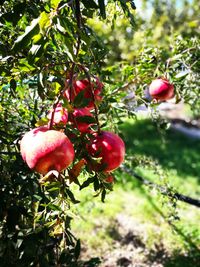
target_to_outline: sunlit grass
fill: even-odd
[[[174,208],[171,201],[154,190],[140,184],[135,178],[123,173],[116,172],[116,179],[114,190],[107,195],[106,203],[101,203],[100,198],[93,198],[94,193],[91,187],[77,192],[77,196],[83,203],[76,208],[77,217],[72,224],[72,229],[81,239],[84,245],[92,255],[101,257],[107,251],[112,251],[112,247],[118,233],[115,231],[119,214],[127,216],[127,220],[132,221],[133,229],[139,229],[140,237],[142,241],[149,250],[155,250],[158,246],[162,246],[171,256],[168,266],[182,266],[193,267],[200,244],[200,231],[199,227],[200,215],[200,209],[181,202],[177,202],[177,207]],[[200,141],[191,140],[177,133],[170,131],[166,133],[163,140],[160,134],[150,120],[144,119],[136,122],[128,121],[121,126],[121,131],[126,144],[127,154],[141,157],[150,157],[153,162],[157,162],[158,173],[155,173],[153,163],[146,166],[139,166],[134,170],[146,178],[157,183],[162,183],[159,174],[164,176],[163,180],[164,184],[169,185],[175,190],[183,194],[198,198],[200,191],[199,179],[200,167],[199,155],[200,147]],[[185,262],[177,256],[177,251],[182,255],[190,255],[194,261]],[[180,219],[176,220],[177,215]]]

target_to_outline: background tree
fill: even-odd
[[[97,132],[100,126],[104,131],[109,130],[118,131],[118,126],[122,121],[124,117],[135,115],[136,108],[142,104],[154,109],[155,103],[146,98],[145,91],[153,78],[164,76],[175,85],[177,103],[181,98],[194,107],[194,112],[198,113],[199,103],[198,95],[199,91],[199,57],[198,2],[184,2],[181,12],[177,15],[178,4],[174,1],[168,1],[167,5],[161,1],[153,1],[152,5],[143,0],[143,10],[145,15],[135,14],[135,5],[133,1],[109,1],[105,4],[104,0],[94,1],[61,1],[57,0],[45,1],[27,1],[2,1],[0,12],[1,34],[0,49],[1,53],[0,72],[1,83],[0,126],[1,140],[0,144],[1,152],[1,181],[0,197],[1,235],[1,258],[2,266],[60,266],[78,266],[78,259],[80,252],[80,241],[70,232],[70,222],[73,216],[70,210],[71,205],[79,203],[71,190],[71,183],[75,181],[81,189],[93,184],[95,193],[104,201],[106,192],[112,189],[112,183],[105,182],[105,174],[101,172],[94,173],[82,164],[82,155],[80,149],[87,139],[77,131],[76,127],[67,126],[63,128],[66,135],[76,136],[73,141],[76,149],[76,157],[73,165],[65,171],[62,175],[42,177],[30,170],[23,161],[19,152],[19,146],[21,138],[24,133],[37,126],[45,125],[49,120],[47,116],[48,112],[53,109],[54,114],[60,100],[69,113],[73,113],[73,107],[82,108],[88,105],[81,94],[76,97],[73,103],[62,96],[67,88],[73,88],[73,80],[86,78],[90,84],[97,76],[104,84],[103,93],[103,102],[96,106],[93,111],[93,119],[86,117],[82,122],[94,124],[94,128]],[[135,101],[131,107],[124,98],[129,90],[134,91]],[[132,166],[131,160],[127,159],[128,165]],[[52,126],[53,114],[49,122]]]

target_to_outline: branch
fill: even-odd
[[[49,126],[49,130],[51,130],[53,126],[54,116],[56,108],[60,101],[61,97],[62,96],[64,91],[67,89],[70,84],[72,84],[72,79],[74,68],[74,63],[72,66],[72,75],[69,80],[69,81],[66,82],[64,88],[65,89],[60,90],[59,94],[56,99],[53,105],[53,109],[51,117]]]
[[[78,38],[77,42],[76,53],[76,57],[78,56],[81,42],[80,31],[81,33],[81,24],[82,20],[81,17],[80,2],[79,0],[75,0],[75,13],[77,25],[78,30],[77,31]]]
[[[125,91],[129,89],[131,85],[135,84],[137,82],[137,78],[136,78],[131,81],[117,88],[113,91],[113,94],[117,93],[121,91]]]
[[[169,189],[165,187],[154,183],[144,178],[130,169],[125,166],[121,167],[121,170],[126,173],[130,175],[135,178],[143,184],[147,185],[148,186],[153,187],[159,190],[161,194],[186,203],[200,208],[200,200],[194,199],[190,197],[183,195],[177,192],[173,192]]]

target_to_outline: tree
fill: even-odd
[[[199,38],[184,39],[181,34],[175,38],[171,49],[144,46],[140,51],[135,51],[129,58],[121,56],[127,53],[127,46],[120,47],[118,33],[130,43],[132,39],[131,32],[135,29],[134,14],[135,6],[133,1],[108,1],[107,6],[103,0],[93,1],[82,0],[68,1],[53,0],[45,1],[34,0],[30,1],[20,1],[2,1],[0,22],[2,39],[0,43],[1,59],[0,65],[1,81],[0,127],[1,135],[1,191],[1,208],[0,212],[1,220],[1,258],[2,266],[60,266],[78,266],[78,259],[80,251],[80,241],[70,232],[70,223],[72,216],[69,211],[71,205],[79,202],[74,195],[70,187],[71,183],[75,183],[82,189],[93,183],[95,193],[104,201],[107,191],[112,190],[112,184],[109,180],[110,173],[105,173],[103,167],[95,173],[85,161],[87,142],[91,136],[90,132],[81,133],[78,123],[84,123],[92,125],[93,131],[98,132],[102,130],[116,130],[123,117],[136,114],[134,109],[143,103],[147,106],[154,108],[155,104],[144,96],[144,91],[154,76],[166,76],[175,86],[177,102],[182,97],[192,105],[199,106],[198,92],[199,62]],[[52,172],[42,177],[29,169],[22,159],[20,153],[20,141],[24,133],[33,128],[48,124],[50,129],[62,130],[72,140],[75,150],[75,161],[65,172],[61,173]],[[77,91],[72,102],[72,91],[75,87],[74,82],[80,80],[89,83],[90,99],[95,103],[91,110],[91,114],[75,120],[74,110],[88,107],[89,103],[84,90]],[[66,125],[54,125],[54,117],[60,102],[71,116],[71,123]],[[123,99],[127,94],[127,90],[134,87],[135,91],[136,101],[131,109]],[[98,102],[94,93],[98,88],[97,81],[104,84],[100,91],[104,100]],[[106,35],[102,30],[96,31],[99,25],[104,25],[102,21],[106,21],[109,26]],[[110,32],[114,32],[115,40],[109,40]],[[161,7],[155,0],[156,12]],[[69,98],[62,96],[69,89]],[[89,158],[90,161],[100,160],[95,158]],[[143,22],[142,18],[138,18],[138,22]],[[122,22],[118,28],[118,19]],[[51,110],[50,120],[47,115]],[[102,24],[95,24],[95,20]],[[128,25],[128,30],[124,32]]]

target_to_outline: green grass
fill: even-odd
[[[134,178],[122,173],[116,172],[116,179],[117,181],[114,187],[114,191],[107,196],[105,205],[97,198],[93,198],[93,193],[91,188],[77,192],[77,196],[83,203],[76,208],[77,217],[72,224],[72,228],[78,237],[80,237],[84,245],[87,249],[87,256],[100,257],[104,255],[106,251],[111,251],[112,245],[118,237],[118,233],[116,230],[117,219],[119,214],[126,215],[128,219],[133,220],[133,224],[139,228],[141,233],[141,240],[149,251],[149,256],[151,251],[158,251],[157,256],[158,259],[160,251],[157,247],[162,247],[167,256],[163,262],[163,266],[170,267],[198,267],[197,262],[200,256],[200,231],[199,227],[200,215],[200,209],[180,202],[179,201],[175,210],[170,201],[158,193],[143,186]],[[168,130],[163,138],[157,129],[150,120],[146,119],[135,121],[128,121],[120,127],[126,145],[127,155],[136,157],[149,157],[154,161],[159,163],[158,171],[165,177],[164,181],[179,192],[194,197],[198,198],[200,191],[200,162],[199,157],[200,145],[200,141],[195,140],[191,140],[181,134]],[[137,166],[135,170],[147,178],[155,182],[160,183],[160,176],[153,171],[155,164]],[[171,220],[171,214],[176,215],[176,211],[181,220]]]
[[[132,154],[138,154],[142,155],[149,156],[158,161],[161,166],[165,169],[176,171],[179,176],[183,178],[187,178],[192,176],[197,178],[199,183],[200,181],[199,173],[200,169],[200,162],[199,157],[200,145],[200,141],[196,140],[190,139],[179,133],[168,130],[162,138],[161,134],[153,123],[149,119],[139,120],[135,123],[127,122],[120,128],[123,133],[125,142],[126,142],[127,153]]]

